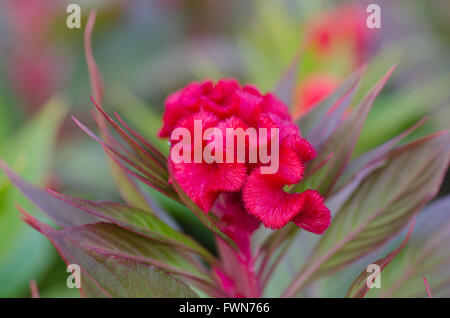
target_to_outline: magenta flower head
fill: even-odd
[[[168,160],[172,170],[172,176],[193,201],[206,213],[212,209],[218,197],[223,195],[219,205],[225,210],[223,201],[227,198],[233,198],[230,210],[236,211],[236,201],[240,202],[243,211],[251,216],[257,223],[262,222],[266,228],[279,229],[291,222],[308,231],[318,234],[323,233],[329,226],[331,217],[322,197],[317,191],[309,190],[302,193],[289,193],[284,190],[285,186],[296,184],[302,180],[306,163],[317,155],[310,143],[302,137],[298,128],[293,122],[285,105],[271,93],[263,94],[255,87],[249,85],[241,86],[235,79],[222,79],[215,84],[209,80],[192,83],[170,95],[165,102],[164,124],[158,136],[170,138],[171,154]],[[247,216],[241,219],[245,224],[249,224]],[[225,215],[225,219],[236,219]]]

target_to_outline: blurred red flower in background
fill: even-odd
[[[372,39],[373,33],[366,27],[366,14],[362,7],[355,5],[345,5],[324,13],[312,21],[308,27],[308,36],[315,51],[323,58],[330,58],[333,53],[343,47],[347,47],[350,53],[349,57],[355,67],[361,64],[364,60],[367,53],[369,43]]]
[[[305,80],[300,82],[297,86],[295,100],[295,105],[298,106],[294,108],[293,118],[296,119],[300,117],[311,109],[316,104],[324,99],[338,87],[339,81],[335,77],[325,74],[317,74],[309,77]]]
[[[349,5],[347,4],[325,12],[311,20],[307,27],[308,48],[311,49],[318,60],[319,68],[312,71],[305,75],[303,79],[298,83],[294,99],[294,105],[292,114],[295,119],[303,115],[324,99],[337,88],[341,80],[363,63],[366,59],[370,49],[369,44],[373,42],[376,31],[367,28],[366,23],[366,14],[364,8],[357,5]],[[330,73],[327,66],[320,70],[321,65],[329,65],[329,63],[339,63],[339,69],[345,71],[341,74]],[[336,57],[339,57],[338,62]]]
[[[65,76],[65,64],[62,57],[54,47],[49,48],[49,36],[51,25],[57,15],[58,11],[63,12],[60,5],[57,1],[15,0],[9,0],[4,3],[3,8],[7,11],[8,23],[10,29],[12,42],[10,46],[8,71],[13,87],[24,103],[29,110],[35,109],[42,105],[46,100],[60,88],[61,82]]]

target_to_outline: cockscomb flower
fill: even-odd
[[[209,80],[192,83],[170,95],[165,102],[164,122],[159,137],[170,137],[172,150],[180,142],[176,133],[178,128],[186,129],[195,136],[196,122],[201,122],[200,134],[204,134],[211,129],[217,129],[228,138],[230,129],[245,131],[250,128],[260,131],[265,128],[270,136],[253,138],[247,135],[240,141],[245,143],[245,160],[239,160],[235,148],[230,148],[225,139],[219,142],[215,138],[203,139],[199,146],[202,154],[207,147],[214,148],[214,153],[220,152],[220,161],[208,163],[203,161],[199,162],[194,160],[195,144],[190,144],[188,157],[193,158],[187,162],[180,162],[169,156],[169,164],[172,168],[172,176],[187,194],[205,213],[209,212],[220,195],[224,193],[232,193],[239,195],[246,212],[261,222],[266,228],[279,229],[292,222],[308,231],[319,234],[323,233],[330,224],[330,212],[324,204],[324,200],[317,191],[309,190],[302,193],[286,193],[283,187],[299,183],[302,179],[306,163],[316,156],[314,148],[306,139],[302,138],[298,127],[294,124],[286,106],[272,93],[262,94],[256,87],[249,85],[242,86],[235,79],[222,79],[215,84]],[[259,156],[256,160],[250,160],[250,151],[260,154],[262,146],[271,149],[269,156],[277,152],[279,160],[277,168],[273,173],[265,173],[264,169],[270,165]],[[271,132],[277,128],[277,141]],[[229,161],[230,151],[234,160]]]

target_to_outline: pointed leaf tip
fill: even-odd
[[[348,291],[346,297],[357,298],[362,298],[366,295],[369,289],[367,282],[368,277],[373,274],[365,269],[357,278],[351,286]],[[408,231],[402,243],[393,251],[384,257],[376,261],[374,264],[377,264],[380,268],[380,273],[385,269],[388,264],[392,261],[405,246],[409,240],[413,232],[416,222],[415,216],[413,217],[410,224]]]
[[[16,208],[18,209],[21,214],[21,219],[26,223],[32,227],[39,232],[43,234],[47,233],[53,230],[54,229],[45,224],[40,222],[39,220],[28,213],[18,204],[16,204]]]
[[[97,11],[96,10],[92,10],[89,15],[85,30],[84,37],[84,43],[86,59],[89,73],[92,90],[94,95],[100,102],[103,98],[104,92],[104,85],[102,77],[92,52],[92,46],[91,41],[92,33],[95,23]]]

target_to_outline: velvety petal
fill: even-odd
[[[233,103],[237,106],[239,116],[248,124],[253,126],[257,121],[262,111],[263,107],[263,98],[248,92],[238,90],[233,97],[232,103]]]
[[[219,104],[216,102],[208,98],[203,98],[200,104],[201,104],[201,108],[206,111],[211,112],[218,116],[219,118],[223,119],[227,118],[236,113],[237,113],[237,104],[233,103],[223,104]]]
[[[261,93],[258,88],[254,85],[250,84],[245,84],[242,90],[247,93],[249,93],[255,96],[262,97]]]
[[[240,86],[238,82],[234,79],[221,79],[212,90],[209,95],[209,98],[218,104],[223,105],[228,105],[231,101],[231,99],[234,94],[239,88]]]
[[[291,221],[300,227],[310,232],[317,234],[321,234],[330,226],[331,216],[330,212],[324,203],[324,199],[317,191],[309,190],[302,193],[286,193],[273,175],[261,175],[257,169],[250,176],[242,191],[242,197],[246,208],[248,212],[256,217],[263,223],[265,227],[273,229],[279,229],[285,226]]]
[[[175,127],[180,119],[184,118],[189,115],[196,112],[200,109],[200,103],[205,92],[212,91],[212,81],[208,80],[201,83],[195,81],[184,88],[169,95],[165,102],[165,111],[163,117],[163,126],[159,133],[159,137],[169,137],[172,131]]]
[[[193,112],[199,110],[199,102],[201,97],[204,96],[204,93],[209,91],[212,87],[212,82],[209,80],[207,80],[202,83],[195,82],[188,85],[183,89],[180,97],[176,103],[188,109]]]
[[[202,111],[189,115],[179,120],[179,121],[175,127],[173,127],[174,129],[179,127],[182,128],[186,128],[190,132],[192,144],[192,148],[194,145],[194,125],[196,120],[200,120],[202,125],[202,134],[201,138],[203,138],[203,134],[206,129],[214,127],[219,123],[219,119],[213,112],[207,112]],[[171,140],[172,146],[178,142],[175,140]]]
[[[251,173],[242,191],[242,196],[244,205],[249,213],[257,218],[263,223],[265,227],[273,229],[280,229],[290,222],[294,216],[296,216],[303,206],[303,197],[298,194],[294,194],[286,193],[283,189],[283,184],[276,175],[261,175],[259,167]]]
[[[300,227],[310,232],[317,234],[321,234],[329,227],[331,220],[331,215],[329,209],[325,206],[323,197],[315,190],[308,190],[300,194],[304,199],[303,207],[302,208],[298,215],[293,218],[291,221]]]
[[[306,162],[310,161],[311,160],[316,157],[317,154],[314,148],[307,140],[303,138],[298,135],[290,135],[283,141],[283,145],[288,148],[294,150],[299,157],[301,161]]]
[[[232,192],[239,191],[247,177],[245,164],[229,163],[216,164],[198,163],[183,163],[177,164],[173,163],[173,176],[187,194],[204,212],[208,212],[215,201],[221,192]]]
[[[234,149],[228,149],[227,144],[227,138],[232,138],[227,136],[227,128],[231,128],[235,130],[239,128],[243,129],[244,131],[250,127],[240,118],[236,116],[232,116],[222,121],[217,126],[221,131],[223,136],[223,140],[224,154],[228,152],[234,152],[234,162],[237,162],[237,156],[238,148],[237,139],[235,136],[234,145]],[[245,162],[249,165],[249,154],[250,148],[257,153],[258,141],[258,137],[253,140],[246,136],[245,139],[245,150],[246,158]],[[256,133],[257,135],[257,131],[255,128]]]
[[[214,87],[213,85],[207,90],[204,89],[204,95],[201,99],[200,104],[201,109],[206,110],[204,111],[212,112],[222,119],[224,119],[236,113],[237,111],[237,106],[235,103],[231,103],[233,97],[237,89],[239,89],[239,84],[236,80],[232,79],[221,79]]]
[[[270,137],[270,128],[279,128],[279,136],[280,144],[288,135],[299,135],[300,133],[298,126],[291,121],[284,120],[277,115],[273,113],[262,113],[258,119],[257,124],[258,128],[268,128],[268,133]]]
[[[279,158],[279,166],[278,171],[274,174],[274,178],[281,184],[295,184],[301,181],[303,177],[304,171],[304,165],[302,161],[294,150],[283,145],[280,147]]]
[[[287,106],[277,98],[274,94],[270,93],[269,93],[264,96],[264,104],[263,111],[268,113],[272,113],[276,115],[285,121],[290,121],[292,120]]]
[[[163,126],[160,131],[158,135],[162,138],[169,137],[172,131],[176,125],[178,121],[186,116],[192,113],[181,104],[177,103],[181,95],[181,91],[177,91],[170,95],[166,101],[165,106],[165,111],[163,117]]]

